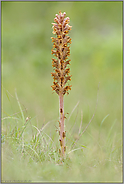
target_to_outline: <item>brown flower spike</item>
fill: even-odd
[[[70,57],[70,49],[71,39],[68,35],[69,31],[70,31],[72,26],[69,25],[70,20],[69,17],[66,17],[65,19],[66,14],[65,12],[63,13],[62,14],[60,10],[59,15],[57,13],[56,16],[54,19],[53,27],[53,34],[55,34],[55,37],[50,37],[52,38],[53,46],[52,53],[55,57],[56,58],[52,58],[52,66],[54,70],[51,74],[54,80],[52,87],[52,90],[56,90],[55,91],[59,96],[59,103],[60,107],[59,111],[60,115],[60,120],[59,124],[60,130],[60,137],[59,141],[60,141],[61,150],[58,151],[60,152],[62,159],[65,155],[65,152],[66,148],[65,144],[65,140],[64,121],[65,118],[64,113],[64,96],[67,92],[69,95],[68,90],[71,90],[71,86],[73,85],[66,85],[69,80],[71,80],[70,70],[69,65],[70,65],[70,61],[68,58],[69,55]]]

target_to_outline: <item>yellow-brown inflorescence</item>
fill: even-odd
[[[55,72],[50,73],[53,77],[54,81],[52,86],[51,86],[53,90],[55,90],[58,95],[61,94],[65,95],[67,93],[68,95],[68,90],[71,90],[71,86],[65,86],[68,81],[71,80],[71,75],[69,75],[70,71],[70,70],[69,66],[68,68],[66,67],[70,65],[70,59],[69,61],[68,57],[70,54],[70,47],[71,39],[68,35],[70,29],[71,30],[72,25],[71,27],[68,23],[70,22],[69,16],[65,18],[66,14],[64,11],[63,15],[60,11],[58,16],[58,14],[56,14],[54,21],[57,23],[52,23],[53,25],[53,34],[57,35],[55,36],[57,37],[50,37],[52,38],[53,46],[52,53],[56,58],[57,59],[52,58],[52,65],[54,69]]]
[[[64,114],[64,96],[67,92],[69,95],[68,90],[71,90],[71,85],[66,85],[69,80],[70,82],[71,78],[70,71],[69,64],[70,66],[70,61],[68,58],[69,55],[70,57],[70,49],[71,39],[68,35],[69,31],[70,31],[72,26],[69,25],[70,20],[69,17],[66,17],[65,19],[66,14],[65,12],[63,13],[62,14],[60,10],[59,15],[57,13],[56,16],[53,21],[57,23],[52,23],[53,25],[53,34],[55,34],[55,37],[52,37],[53,46],[52,53],[55,57],[56,58],[52,58],[52,65],[54,70],[51,74],[54,80],[53,85],[51,86],[54,91],[59,95],[59,106],[60,119],[59,124],[60,132],[59,130],[60,140],[59,138],[61,150],[59,150],[59,152],[62,158],[64,158],[66,149],[65,142],[65,138],[66,136],[64,128],[64,119],[66,118]]]

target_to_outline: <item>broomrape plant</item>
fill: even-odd
[[[54,21],[56,23],[52,23],[53,27],[53,34],[55,34],[55,37],[51,37],[52,39],[53,44],[52,55],[56,57],[54,58],[52,58],[52,65],[54,72],[51,73],[52,76],[54,80],[53,85],[51,86],[54,91],[59,95],[59,111],[60,117],[59,126],[60,130],[59,133],[60,137],[59,142],[60,140],[60,145],[61,149],[59,149],[59,152],[61,156],[61,158],[64,158],[65,156],[66,147],[65,142],[65,136],[66,138],[64,127],[64,119],[66,118],[64,114],[64,96],[67,92],[69,95],[68,90],[71,90],[72,85],[66,85],[69,80],[71,80],[70,70],[69,65],[70,65],[70,61],[68,58],[69,55],[70,57],[70,49],[71,39],[68,35],[69,31],[70,31],[72,26],[69,25],[70,19],[71,18],[67,17],[65,19],[66,14],[65,12],[63,13],[62,14],[60,10],[59,14],[56,14],[56,18],[55,16]]]

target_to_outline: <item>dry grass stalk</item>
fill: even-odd
[[[70,71],[69,64],[70,66],[70,61],[68,58],[69,55],[70,57],[70,50],[71,38],[68,36],[67,36],[72,26],[69,25],[70,20],[69,17],[66,17],[65,19],[66,14],[65,12],[63,13],[62,14],[60,10],[59,14],[56,14],[56,16],[53,21],[57,23],[52,23],[53,25],[53,34],[55,34],[55,37],[50,37],[52,38],[53,46],[52,53],[55,57],[56,58],[52,58],[52,66],[54,70],[51,74],[54,80],[52,87],[52,90],[56,90],[55,91],[59,96],[59,107],[60,119],[59,124],[60,130],[59,132],[60,136],[60,140],[59,138],[61,148],[59,151],[62,158],[66,157],[65,156],[66,147],[65,142],[65,136],[66,138],[64,127],[64,121],[65,117],[64,112],[64,96],[67,92],[69,95],[68,90],[71,90],[71,86],[73,85],[66,85],[69,80],[71,80],[71,75],[69,75]]]

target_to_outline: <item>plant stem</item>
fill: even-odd
[[[64,124],[64,96],[65,95],[61,94],[59,96],[59,102],[60,110],[59,108],[60,112],[60,138],[61,152],[61,156],[64,157],[65,157],[65,139]]]

